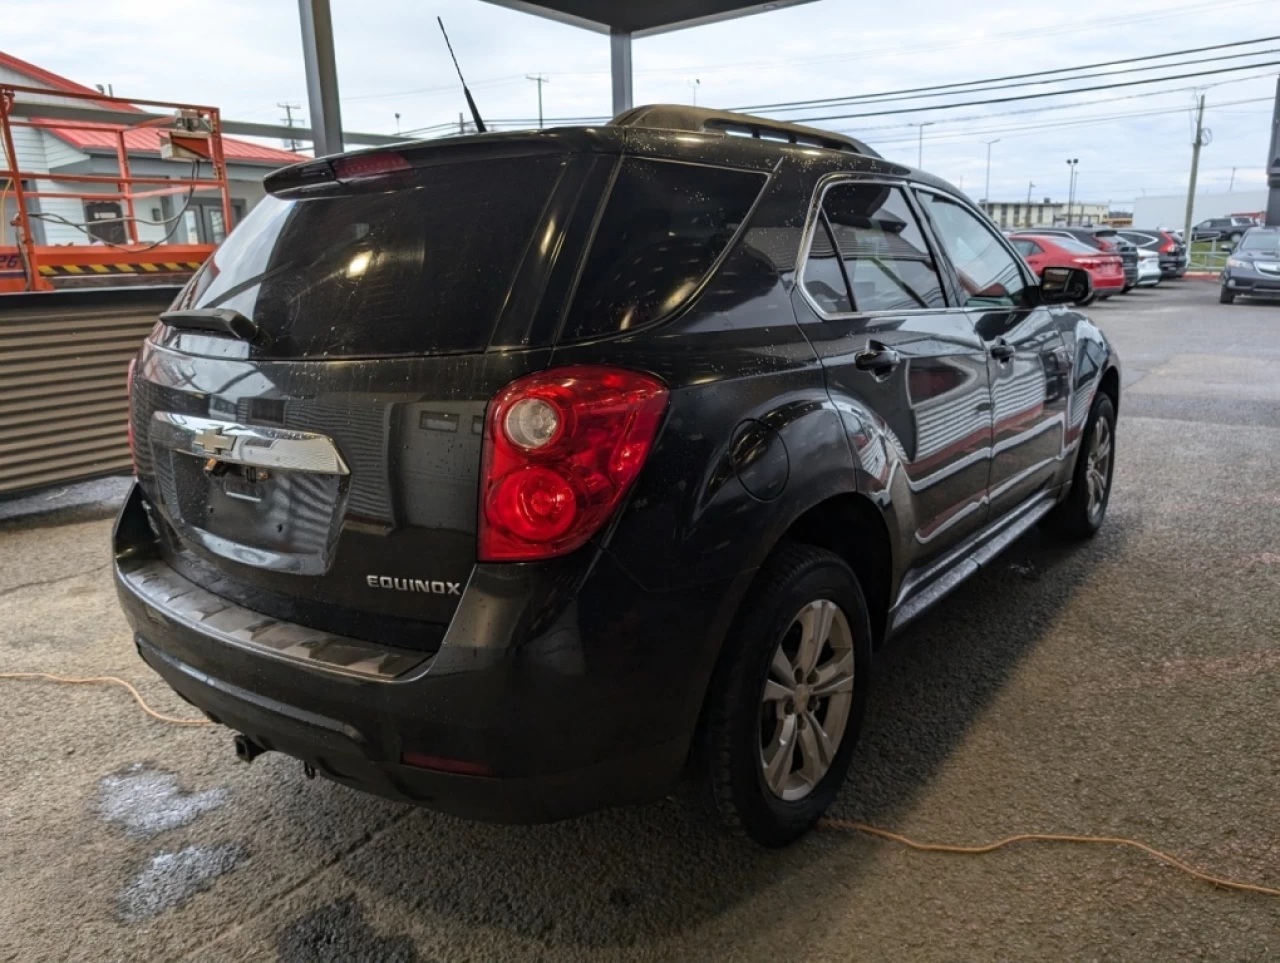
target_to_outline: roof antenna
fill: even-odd
[[[482,134],[488,131],[481,117],[477,107],[463,77],[443,23],[442,18],[438,16],[437,20],[449,51],[452,60],[459,77],[477,132]]]

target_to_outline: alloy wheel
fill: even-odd
[[[1110,423],[1103,417],[1095,425],[1087,462],[1086,479],[1088,494],[1088,514],[1091,521],[1096,522],[1104,510],[1110,475],[1110,467],[1112,451],[1112,436]]]
[[[853,700],[855,663],[852,632],[844,612],[831,600],[819,599],[806,604],[795,615],[775,649],[763,689],[760,720],[761,760],[765,784],[774,795],[788,802],[802,799],[811,793],[827,773],[844,737]]]

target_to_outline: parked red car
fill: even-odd
[[[1126,285],[1122,258],[1117,254],[1107,254],[1073,239],[1057,236],[1018,234],[1009,240],[1038,276],[1045,267],[1054,266],[1083,268],[1090,274],[1097,298],[1104,299],[1124,291]]]

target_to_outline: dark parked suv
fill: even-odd
[[[232,731],[242,759],[276,749],[339,782],[475,818],[537,822],[664,794],[686,773],[722,822],[772,846],[802,834],[830,804],[847,773],[877,647],[1037,522],[1080,538],[1102,525],[1110,490],[1119,389],[1118,363],[1104,335],[1069,304],[1089,299],[1088,275],[1053,267],[1038,282],[993,225],[951,186],[834,134],[701,109],[639,108],[604,126],[444,139],[308,161],[269,175],[263,200],[189,283],[145,343],[130,376],[137,481],[114,531],[117,587],[142,656],[182,696]]]

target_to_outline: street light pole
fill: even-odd
[[[692,106],[697,107],[697,98],[698,90],[700,87],[700,79],[695,78],[695,79],[688,82],[692,92]]]
[[[986,178],[984,192],[984,200],[988,206],[988,215],[990,212],[990,189],[991,153],[993,145],[999,143],[1001,139],[996,139],[991,141],[985,142],[987,147]]]
[[[1069,167],[1070,174],[1069,183],[1069,195],[1067,213],[1067,226],[1070,227],[1072,222],[1072,213],[1074,202],[1076,178],[1076,165],[1078,165],[1078,158],[1065,160]]]

